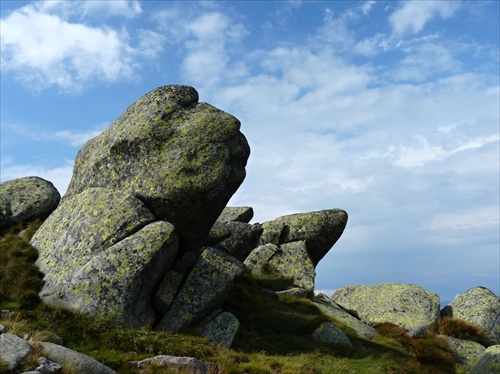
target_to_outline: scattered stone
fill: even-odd
[[[206,247],[181,288],[170,308],[156,328],[159,330],[168,330],[177,331],[194,323],[220,307],[231,289],[235,278],[247,271],[246,267],[239,261],[225,253],[215,248]]]
[[[299,241],[305,241],[308,253],[315,267],[341,236],[346,225],[348,217],[345,211],[338,209],[332,209],[305,213],[295,214],[283,216],[271,221],[266,222],[262,224],[264,230],[260,240],[260,245],[271,243],[277,245]]]
[[[22,361],[26,358],[31,351],[31,347],[25,340],[21,338],[16,335],[9,333],[2,333],[0,336],[0,358],[7,364],[7,368],[11,371],[17,368]]]
[[[149,358],[139,361],[130,362],[130,365],[135,368],[142,369],[147,369],[151,365],[163,368],[169,368],[176,371],[197,374],[212,374],[217,372],[217,364],[208,362],[203,362],[191,357],[180,357],[174,356],[160,355],[152,358]]]
[[[438,295],[427,291],[417,285],[389,283],[375,285],[345,286],[336,291],[332,296],[332,300],[367,324],[374,326],[387,322],[395,324],[401,327],[411,335],[417,337],[426,335],[430,326],[438,321],[440,317],[439,308],[440,304]]]
[[[312,298],[313,303],[325,314],[351,328],[355,331],[358,336],[371,340],[377,335],[377,331],[372,327],[368,325],[352,315],[341,307],[336,303],[325,295],[321,293]]]
[[[203,334],[203,338],[204,337],[208,339],[214,343],[219,345],[225,348],[230,348],[233,342],[235,336],[239,328],[240,324],[239,320],[231,313],[227,312],[223,312],[206,324]]]
[[[487,374],[500,373],[500,345],[492,345],[485,350],[480,358],[479,362],[477,364],[472,370],[469,374]]]
[[[496,344],[500,344],[500,297],[485,287],[474,287],[461,294],[441,311],[442,316],[462,319],[473,324],[478,325],[486,330],[487,337],[491,345]]]
[[[42,349],[42,354],[50,360],[73,369],[75,374],[114,374],[115,372],[110,368],[102,364],[96,360],[88,356],[56,344],[45,342],[40,342],[39,344]]]
[[[39,357],[37,361],[39,365],[36,369],[39,373],[43,374],[47,374],[58,373],[62,370],[62,366],[59,364],[48,359],[44,357]]]
[[[438,336],[446,340],[448,344],[452,351],[453,356],[456,362],[461,365],[465,365],[471,367],[477,364],[481,356],[486,348],[480,344],[474,341],[469,340],[459,339],[452,337],[444,335]]]
[[[8,226],[12,224],[47,217],[59,204],[61,197],[59,193],[52,183],[41,178],[32,176],[12,180],[0,183],[0,227]]]
[[[229,200],[245,178],[245,167],[250,151],[247,141],[240,131],[240,122],[233,116],[206,103],[198,103],[198,92],[190,86],[170,85],[157,88],[143,96],[130,106],[107,130],[84,144],[77,155],[72,179],[65,196],[74,196],[90,188],[99,187],[125,192],[141,199],[157,218],[170,222],[174,225],[181,239],[181,250],[198,250]]]
[[[345,333],[332,322],[324,322],[313,332],[312,336],[314,340],[324,343],[332,344],[343,348],[352,351],[353,347],[351,342]]]

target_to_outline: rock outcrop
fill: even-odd
[[[13,224],[32,220],[39,218],[46,218],[58,205],[61,197],[59,193],[52,183],[41,178],[33,176],[6,181],[0,184],[0,228]]]
[[[419,286],[407,284],[385,283],[376,285],[346,286],[336,290],[331,299],[369,325],[374,326],[387,322],[395,324],[401,327],[413,336],[421,336],[426,334],[430,326],[439,320],[440,316],[439,307],[439,296],[425,290]]]
[[[443,308],[441,312],[442,316],[446,316],[455,318],[459,318],[471,323],[475,324],[485,329],[490,344],[500,344],[500,297],[496,295],[490,290],[484,287],[474,287],[461,294],[449,304]]]
[[[492,345],[485,350],[481,356],[479,362],[475,365],[470,374],[479,374],[500,373],[500,345]]]

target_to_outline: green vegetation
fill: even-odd
[[[261,288],[280,289],[287,284],[285,280],[264,276],[259,279],[243,277],[237,280],[224,308],[237,316],[241,325],[231,350],[221,348],[195,335],[201,327],[197,326],[177,334],[110,325],[106,320],[92,318],[63,309],[51,307],[40,303],[37,293],[42,285],[42,277],[35,265],[36,252],[27,242],[41,222],[36,222],[28,225],[19,225],[4,232],[0,239],[0,309],[9,311],[0,313],[0,323],[6,327],[6,331],[22,336],[28,334],[33,341],[51,341],[56,335],[62,338],[67,347],[91,356],[122,374],[138,373],[138,369],[131,368],[128,363],[161,354],[194,357],[203,361],[215,362],[219,365],[218,374],[244,373],[257,374],[302,374],[335,373],[358,374],[401,373],[432,374],[461,372],[454,363],[446,342],[432,334],[423,339],[412,338],[396,325],[386,324],[378,327],[379,334],[372,342],[358,337],[354,331],[325,315],[310,300],[287,297],[278,298],[263,292]],[[324,321],[333,321],[347,334],[354,347],[352,353],[335,346],[316,342],[309,336]],[[24,362],[21,370],[33,370],[37,365],[36,360],[40,353],[36,348]],[[174,373],[170,370],[150,366],[144,373]],[[436,328],[440,332],[452,322],[446,321]],[[74,374],[73,368],[63,367],[63,374]],[[5,363],[0,362],[0,374],[5,368]]]

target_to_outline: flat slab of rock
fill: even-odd
[[[232,207],[226,206],[216,221],[224,223],[233,222],[238,222],[249,223],[252,218],[253,218],[254,212],[252,207],[245,206],[243,207]]]
[[[346,212],[340,209],[326,210],[288,215],[280,217],[274,220],[262,223],[263,233],[260,240],[261,245],[269,243],[277,245],[299,241],[305,241],[308,253],[315,267],[341,236],[346,225],[348,217]]]
[[[6,363],[9,370],[12,371],[19,366],[22,361],[26,358],[31,351],[31,347],[25,340],[21,338],[16,335],[9,333],[4,333],[0,335],[0,358]]]
[[[220,307],[228,293],[232,288],[234,279],[247,271],[246,267],[242,263],[231,256],[215,248],[207,247],[202,253],[200,257],[188,276],[170,308],[156,328],[158,330],[166,330],[177,331],[182,328],[191,325]]]
[[[75,374],[114,374],[115,371],[99,362],[91,357],[59,345],[46,342],[39,342],[42,349],[42,354],[47,358],[61,365],[72,368]]]
[[[164,355],[160,355],[154,357],[145,359],[140,361],[136,361],[129,363],[132,367],[140,369],[145,369],[152,365],[163,368],[167,368],[184,373],[199,374],[207,374],[216,373],[217,365],[214,363],[204,362],[191,357],[183,357]]]
[[[329,316],[351,328],[355,331],[358,336],[368,339],[373,339],[377,335],[377,331],[372,327],[363,322],[357,318],[353,316],[343,309],[336,303],[325,295],[320,293],[313,298],[312,301],[323,313]]]
[[[440,317],[439,308],[440,304],[438,295],[427,291],[417,285],[389,283],[384,283],[370,286],[366,285],[342,287],[333,294],[332,300],[356,316],[362,321],[372,326],[376,326],[383,323],[388,322],[395,324],[401,327],[413,336],[422,336],[426,334],[430,325],[438,321]]]
[[[461,294],[441,311],[441,315],[455,318],[459,318],[471,323],[480,326],[486,330],[487,337],[491,344],[500,344],[500,297],[485,287],[474,287]]]
[[[41,178],[33,176],[34,177],[26,177],[0,183],[0,227],[9,225],[15,223],[29,221],[38,218],[44,218],[50,214],[59,204],[61,197],[59,193],[52,183]]]

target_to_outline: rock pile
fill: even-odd
[[[188,86],[164,86],[150,92],[133,104],[103,133],[85,144],[79,152],[69,188],[62,200],[52,184],[34,176],[0,184],[0,227],[49,215],[30,242],[39,252],[37,264],[44,274],[45,283],[40,295],[44,302],[137,327],[147,326],[160,330],[176,331],[200,323],[203,330],[201,334],[217,344],[230,348],[240,322],[234,315],[221,309],[236,278],[246,273],[258,277],[270,276],[282,280],[284,287],[276,290],[264,290],[267,294],[308,298],[327,316],[349,328],[359,337],[372,340],[377,334],[375,327],[386,322],[396,324],[415,337],[424,336],[443,316],[464,319],[487,330],[489,349],[476,342],[466,342],[450,337],[444,337],[453,349],[457,362],[480,368],[497,366],[500,337],[500,298],[482,286],[469,290],[440,311],[438,296],[417,286],[389,283],[371,286],[349,286],[339,289],[331,299],[321,294],[314,296],[315,267],[341,236],[347,222],[347,213],[339,208],[284,216],[268,222],[251,224],[254,210],[250,207],[226,207],[227,202],[245,178],[245,167],[250,150],[236,118],[208,104],[198,102],[198,93]],[[83,361],[81,373],[114,372],[60,346],[47,342],[40,345],[45,359],[40,365],[64,364],[69,359],[77,366]],[[0,356],[13,371],[32,349],[26,341],[12,334],[5,333],[0,336]],[[312,338],[350,352],[354,346],[347,335],[333,322],[325,322],[314,331]],[[135,364],[139,367],[169,363],[211,369],[209,364],[191,360],[160,356]]]

